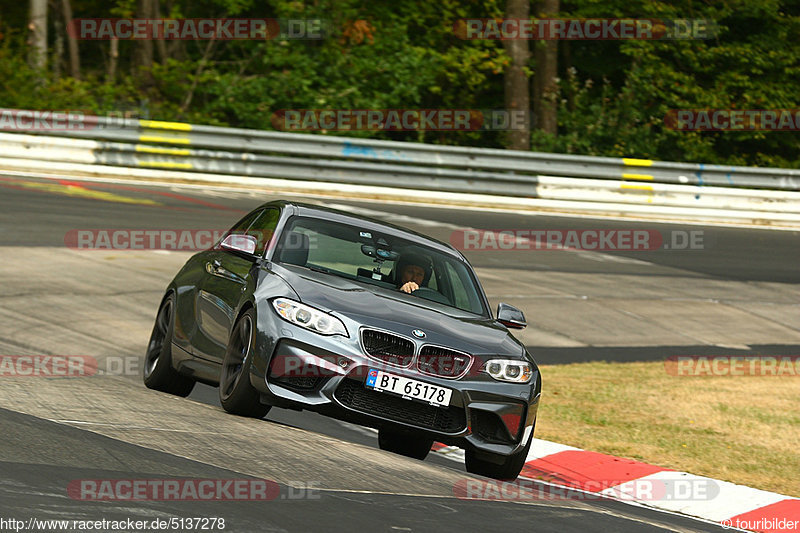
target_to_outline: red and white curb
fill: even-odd
[[[717,523],[726,528],[772,533],[800,531],[800,499],[618,457],[584,450],[535,438],[519,479],[545,482],[552,486],[575,490],[574,494],[591,494],[700,518]],[[460,462],[464,461],[464,450],[435,442],[433,452]],[[557,492],[562,497],[570,497],[569,492]]]

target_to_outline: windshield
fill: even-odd
[[[419,272],[419,277],[415,279],[419,287],[410,294],[410,298],[422,298],[482,316],[487,315],[479,285],[470,267],[460,259],[438,251],[423,244],[371,229],[309,217],[292,217],[282,233],[275,257],[276,262],[296,265],[359,282],[397,291],[409,279],[405,277]]]

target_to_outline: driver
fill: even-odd
[[[411,252],[405,254],[398,260],[396,281],[399,290],[409,294],[425,285],[431,274],[430,262],[423,255]]]

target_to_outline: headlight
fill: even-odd
[[[318,333],[325,335],[338,335],[349,336],[345,326],[341,320],[334,316],[314,308],[295,301],[284,298],[278,298],[272,301],[273,306],[279,315],[284,319],[294,324]]]
[[[530,364],[524,361],[514,360],[506,360],[495,359],[487,361],[481,369],[487,373],[496,380],[514,383],[526,383],[531,380],[532,373],[532,369]]]

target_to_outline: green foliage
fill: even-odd
[[[570,48],[577,75],[568,76],[562,84],[562,95],[568,95],[559,111],[559,128],[564,134],[555,139],[535,139],[541,145],[557,151],[603,155],[622,155],[725,164],[800,167],[798,136],[793,132],[678,132],[664,127],[664,116],[671,109],[800,109],[800,97],[794,87],[800,65],[800,15],[789,13],[792,3],[772,0],[697,3],[690,0],[668,2],[638,1],[614,15],[675,19],[700,18],[715,20],[719,26],[718,36],[707,40],[653,41],[625,41],[601,43],[595,48],[613,50],[605,61],[595,53],[582,53],[593,44],[586,41]],[[577,1],[564,4],[574,16],[600,16],[597,2]],[[585,72],[602,73],[610,83],[593,74],[587,78],[598,82],[593,89],[577,89],[575,76],[586,80]],[[581,117],[583,111],[593,117]]]
[[[25,41],[26,11],[23,4],[7,10],[0,22],[0,107],[83,110],[104,113],[129,111],[159,119],[263,129],[280,127],[274,113],[288,109],[503,109],[503,74],[509,62],[501,41],[461,40],[453,32],[453,22],[460,18],[503,17],[504,0],[370,0],[176,0],[161,3],[162,17],[256,17],[325,19],[326,39],[227,41],[166,41],[166,56],[156,47],[153,69],[144,73],[134,62],[136,42],[121,42],[118,68],[113,80],[108,80],[109,41],[80,41],[82,79],[32,70],[27,66]],[[796,132],[679,132],[665,127],[664,116],[672,109],[800,109],[800,96],[794,86],[800,70],[800,11],[792,2],[775,0],[729,0],[722,2],[687,0],[561,0],[561,17],[621,17],[716,20],[720,33],[709,40],[640,41],[573,41],[560,43],[558,136],[532,132],[532,149],[576,154],[641,157],[725,164],[800,167],[799,142]],[[322,133],[448,144],[503,147],[503,132],[409,132],[331,131]],[[134,17],[136,0],[72,0],[75,17]],[[536,66],[531,58],[530,71],[535,77]]]

